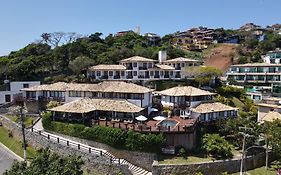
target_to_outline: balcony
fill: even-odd
[[[126,67],[127,70],[133,70],[133,67],[131,66]]]
[[[126,79],[133,79],[133,76],[132,75],[128,75],[127,74]]]
[[[108,75],[104,75],[99,78],[101,79],[108,79]]]
[[[65,97],[52,97],[38,96],[38,100],[40,101],[44,101],[48,102],[49,101],[53,101],[64,102],[65,101]]]
[[[120,75],[116,75],[115,74],[114,79],[120,79]]]
[[[139,67],[139,70],[147,70],[147,67]]]

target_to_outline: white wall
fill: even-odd
[[[12,99],[12,93],[9,91],[0,91],[0,104],[5,104],[6,103],[5,100],[5,95],[11,95],[11,101]]]
[[[20,82],[11,82],[10,85],[10,91],[16,92],[20,92],[20,90],[24,88],[23,86],[24,84],[28,84],[30,88],[31,87],[36,86],[36,85],[40,85],[40,81],[22,81]]]

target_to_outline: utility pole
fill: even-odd
[[[24,157],[24,161],[26,161],[27,155],[26,150],[26,146],[25,131],[24,121],[23,112],[23,108],[21,105],[20,110],[20,114],[22,129],[23,143]]]
[[[240,175],[243,175],[244,173],[243,169],[244,165],[244,159],[246,156],[245,151],[246,143],[246,139],[247,137],[251,137],[251,135],[245,133],[246,131],[250,131],[254,130],[252,128],[244,127],[239,127],[239,129],[245,130],[242,132],[238,132],[241,133],[243,136],[243,141],[242,150],[242,154],[240,168]]]

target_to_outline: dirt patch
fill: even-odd
[[[233,63],[233,61],[237,54],[237,49],[238,45],[234,44],[221,44],[216,47],[212,48],[207,52],[204,55],[204,65],[209,66],[211,66],[219,69],[223,71],[224,73]]]

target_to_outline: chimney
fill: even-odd
[[[158,56],[158,60],[161,65],[162,63],[162,62],[166,60],[167,56],[167,52],[165,51],[159,51]]]

